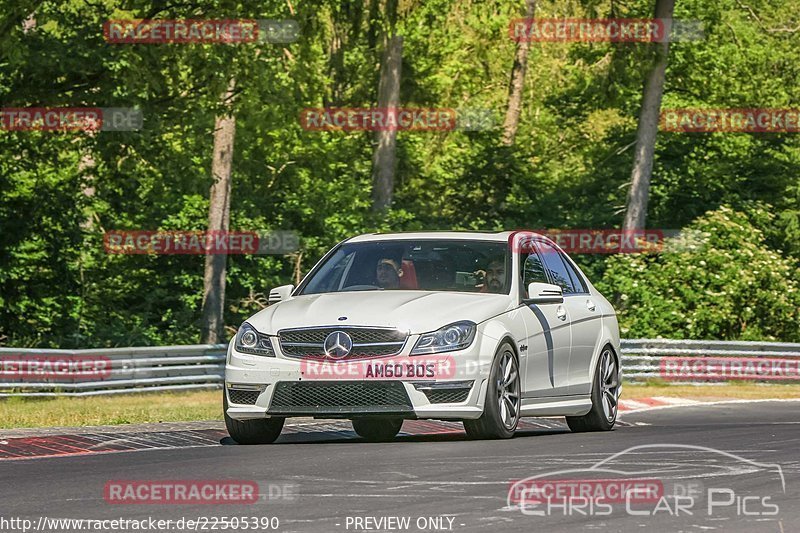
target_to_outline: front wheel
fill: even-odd
[[[506,342],[502,344],[493,362],[488,383],[484,411],[481,417],[476,420],[464,420],[463,424],[468,437],[472,439],[490,439],[509,438],[513,436],[519,421],[521,402],[519,369],[516,357],[510,344]]]
[[[610,347],[606,346],[603,350],[597,364],[592,391],[592,408],[586,415],[574,417],[567,416],[566,420],[569,427],[573,432],[600,431],[607,431],[612,429],[615,423],[618,411],[618,402],[620,391],[620,374],[616,359]]]
[[[230,417],[227,413],[228,404],[226,391],[223,389],[223,408],[225,424],[229,434],[233,440],[242,445],[269,444],[273,443],[281,433],[285,419],[276,417],[259,419],[243,420],[237,420]]]
[[[369,442],[387,442],[393,440],[400,430],[403,422],[403,419],[391,418],[359,418],[351,420],[355,432],[360,436]]]

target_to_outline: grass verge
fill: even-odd
[[[623,383],[622,399],[633,399],[657,396],[674,397],[708,401],[735,399],[779,399],[800,398],[800,384],[775,384],[751,382],[732,382],[716,385],[675,385],[656,380],[643,383]]]
[[[159,422],[192,421],[222,419],[221,390],[209,391],[159,392],[140,394],[127,394],[87,397],[70,397],[35,399],[12,397],[0,400],[0,429],[36,427],[99,425],[112,425]]]

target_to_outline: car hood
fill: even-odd
[[[262,333],[275,334],[281,329],[328,325],[373,326],[394,327],[414,333],[429,332],[456,321],[467,320],[479,323],[512,308],[512,297],[505,295],[474,293],[432,292],[392,290],[388,291],[364,291],[303,295],[270,306],[248,319],[249,323]],[[344,316],[347,320],[338,320]]]

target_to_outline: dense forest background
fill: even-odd
[[[270,287],[295,282],[335,242],[359,232],[430,229],[619,228],[623,221],[644,79],[654,60],[653,45],[638,43],[531,43],[517,134],[512,144],[502,142],[502,128],[517,43],[508,36],[509,21],[526,12],[523,0],[400,0],[388,16],[385,0],[232,1],[0,0],[0,107],[139,107],[145,120],[140,131],[62,132],[0,131],[0,345],[61,348],[196,343],[200,337],[204,256],[106,254],[102,234],[111,229],[203,230],[208,222],[215,117],[230,112],[235,119],[230,227],[239,230],[295,230],[301,237],[301,250],[288,256],[229,255],[224,320],[229,335],[245,317],[262,307]],[[800,340],[800,139],[794,133],[658,133],[647,227],[684,230],[693,242],[659,254],[575,255],[576,260],[619,309],[624,337]],[[662,108],[794,108],[800,100],[800,15],[796,0],[677,0],[674,18],[703,21],[704,39],[670,44]],[[297,117],[305,107],[377,105],[383,43],[381,35],[389,26],[403,38],[400,102],[403,106],[489,109],[499,126],[481,131],[398,132],[393,202],[387,210],[372,210],[372,161],[376,137],[370,132],[324,132],[303,130]],[[103,40],[103,22],[130,18],[295,19],[300,35],[294,43],[119,45]],[[654,0],[600,1],[540,0],[536,5],[536,17],[652,18]],[[233,98],[222,99],[234,78]]]

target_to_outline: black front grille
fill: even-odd
[[[353,341],[353,348],[351,352],[345,359],[364,357],[386,356],[398,354],[402,349],[407,337],[407,332],[391,328],[379,328],[357,327],[347,328],[331,326],[326,327],[283,330],[279,332],[279,337],[282,351],[288,357],[324,357],[324,351],[323,345],[327,336],[333,332],[340,331],[347,333]]]
[[[314,415],[318,414],[377,413],[413,413],[412,405],[401,381],[386,382],[281,382],[277,384],[269,410],[270,414],[301,414]]]
[[[261,392],[257,390],[250,390],[234,389],[228,389],[229,402],[234,404],[253,405],[256,403],[257,399]]]
[[[470,389],[468,388],[460,388],[458,389],[441,389],[425,390],[423,391],[427,397],[430,403],[434,404],[443,403],[457,403],[464,402],[468,397]]]

